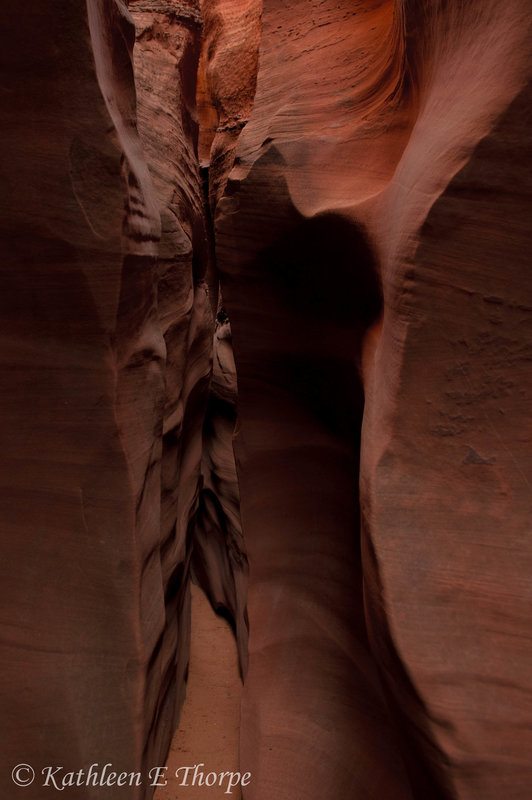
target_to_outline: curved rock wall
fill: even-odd
[[[210,390],[216,297],[209,297],[210,243],[197,152],[196,76],[201,44],[201,19],[197,3],[132,2],[129,12],[122,0],[88,0],[87,4],[58,3],[52,13],[32,2],[3,21],[2,48],[7,65],[2,115],[2,235],[9,257],[2,265],[2,356],[8,377],[1,400],[6,433],[2,464],[4,557],[2,658],[5,666],[2,752],[6,764],[30,763],[39,775],[26,796],[42,796],[41,768],[62,763],[65,773],[108,763],[120,771],[135,772],[163,764],[184,695],[190,630],[189,587],[194,522],[202,489],[203,427]],[[120,787],[121,797],[145,797],[154,792],[145,773],[142,787]],[[102,790],[89,786],[77,789],[79,796],[97,797]],[[5,773],[3,796],[12,796],[13,784]]]
[[[125,5],[117,0],[90,0],[85,4],[59,0],[52,9],[34,1],[12,8],[2,23],[3,83],[2,128],[2,239],[4,246],[1,273],[3,387],[0,412],[4,430],[1,479],[3,504],[2,615],[2,758],[2,795],[13,796],[10,768],[21,762],[31,764],[39,776],[43,766],[60,764],[71,771],[111,761],[127,772],[141,768],[159,682],[147,669],[165,625],[165,605],[158,550],[160,542],[160,475],[165,345],[157,314],[156,258],[161,228],[157,201],[135,125],[135,97],[131,56],[135,31]],[[39,779],[24,790],[28,798],[43,796]],[[84,789],[82,795],[96,797],[96,789]]]
[[[133,0],[129,5],[136,30],[134,61],[138,127],[161,213],[161,234],[157,264],[157,308],[159,329],[164,338],[165,352],[164,370],[165,390],[160,447],[161,471],[157,498],[160,503],[160,527],[158,545],[148,557],[155,564],[164,594],[164,621],[149,666],[148,678],[155,686],[148,709],[150,737],[147,744],[148,764],[159,764],[167,749],[185,693],[190,631],[189,571],[193,545],[192,529],[200,493],[203,423],[208,399],[212,360],[213,315],[208,291],[209,247],[204,217],[204,201],[197,159],[198,126],[195,102],[196,75],[201,44],[201,19],[198,3],[189,2]]]
[[[529,144],[525,108],[530,66],[530,10],[525,2],[496,3],[276,2],[264,0],[256,93],[250,119],[240,136],[224,196],[215,209],[217,252],[225,303],[232,323],[239,388],[239,428],[235,444],[240,478],[243,529],[249,557],[250,667],[243,695],[242,766],[258,777],[246,798],[347,796],[447,798],[524,797],[530,782],[523,735],[527,689],[522,669],[527,626],[521,611],[531,590],[521,546],[530,494],[530,426],[524,404],[529,380],[527,244],[530,240],[530,171],[519,169]],[[360,452],[361,558],[359,562],[358,456]]]
[[[244,685],[240,768],[253,774],[245,800],[369,797],[375,800],[524,800],[530,784],[526,605],[531,593],[524,521],[530,509],[530,283],[527,267],[531,231],[530,134],[530,11],[527,0],[282,0],[130,0],[57,1],[53,10],[30,0],[4,17],[0,35],[4,62],[0,176],[4,257],[0,268],[4,381],[0,404],[4,429],[1,482],[4,553],[2,572],[3,754],[6,764],[62,765],[69,771],[109,762],[128,772],[163,764],[185,691],[190,630],[189,581],[195,579],[234,624]],[[152,796],[145,786],[120,788],[121,798]],[[29,800],[43,795],[37,782],[24,790]],[[99,790],[86,786],[77,796],[99,797]],[[14,791],[5,772],[3,796]]]

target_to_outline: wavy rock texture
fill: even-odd
[[[0,400],[7,430],[2,466],[4,538],[2,659],[6,669],[2,752],[7,764],[31,763],[39,776],[44,766],[62,764],[67,772],[110,763],[119,771],[134,772],[163,764],[184,697],[189,655],[191,563],[215,606],[231,615],[238,636],[242,671],[247,661],[245,607],[247,566],[238,513],[238,492],[232,442],[237,395],[228,323],[219,315],[207,202],[199,167],[196,84],[203,26],[198,2],[131,2],[129,12],[122,0],[88,0],[86,6],[61,3],[51,13],[32,3],[3,22],[2,45],[6,63],[2,117],[2,235],[9,254],[2,267],[2,357],[8,377]],[[152,796],[145,774],[142,788],[120,787],[122,797]],[[37,798],[43,791],[39,777],[26,794]],[[101,789],[78,788],[78,796],[95,797]],[[12,784],[8,778],[3,796],[11,796]]]
[[[167,623],[173,628],[176,612],[183,634],[177,644],[181,682],[187,665],[189,608],[180,595],[188,591],[186,578],[190,560],[194,561],[194,575],[218,610],[227,610],[237,630],[242,670],[247,659],[247,633],[245,619],[246,578],[247,566],[239,517],[239,499],[232,440],[236,416],[236,377],[232,355],[230,326],[222,310],[213,321],[213,311],[218,306],[217,287],[212,264],[212,233],[198,161],[198,117],[196,107],[196,79],[203,26],[198,2],[132,0],[130,7],[136,27],[135,74],[138,102],[139,129],[162,210],[162,236],[159,251],[159,313],[166,344],[166,405],[163,430],[162,543],[163,572],[166,584],[173,583],[174,603],[167,602]],[[167,679],[173,684],[171,671]]]
[[[212,357],[213,317],[208,288],[209,246],[204,217],[204,203],[197,157],[198,126],[195,105],[196,75],[200,50],[201,19],[197,2],[130,2],[130,9],[136,29],[134,60],[139,130],[161,212],[162,230],[157,262],[158,321],[165,345],[165,402],[162,424],[160,494],[160,528],[158,545],[149,556],[164,590],[164,624],[160,628],[149,666],[148,677],[154,685],[153,706],[149,709],[153,743],[148,751],[148,763],[157,765],[164,756],[177,721],[177,714],[184,700],[190,636],[190,563],[192,555],[194,518],[200,493],[203,423],[208,401]]]
[[[524,610],[530,597],[529,563],[524,554],[524,522],[530,499],[530,425],[526,408],[530,352],[530,283],[526,268],[530,238],[530,170],[521,170],[530,141],[527,128],[530,10],[525,1],[496,2],[279,2],[264,0],[255,98],[248,122],[239,137],[225,192],[215,211],[218,265],[233,333],[239,390],[239,426],[235,444],[239,471],[243,530],[249,558],[249,670],[244,692],[241,735],[242,767],[255,775],[245,798],[391,797],[412,798],[524,798],[530,786],[524,657],[529,652]],[[356,497],[360,454],[360,507]]]
[[[195,3],[132,3],[138,35],[134,70],[132,60],[135,30],[131,16],[121,0],[89,0],[86,5],[60,1],[52,11],[33,1],[3,20],[2,49],[6,63],[2,117],[2,235],[7,248],[2,268],[2,356],[6,376],[0,410],[8,432],[3,446],[2,483],[4,535],[2,660],[5,668],[2,753],[6,764],[31,763],[39,775],[43,766],[62,764],[67,772],[110,763],[120,771],[135,772],[164,762],[183,697],[188,658],[190,564],[194,523],[202,482],[203,425],[211,381],[214,317],[207,289],[210,256],[198,162],[195,81],[200,50],[200,15]],[[152,796],[145,779],[143,788],[120,787],[121,797]],[[26,797],[41,797],[43,790],[39,776]],[[97,797],[102,789],[76,789],[78,796]],[[6,771],[3,795],[12,796],[13,786]],[[139,136],[136,119],[135,79],[139,96]]]
[[[263,0],[201,0],[201,8],[204,20],[203,46],[198,73],[198,108],[201,126],[200,147],[199,157],[210,166],[209,194],[212,205],[222,196],[233,159],[239,135],[250,117],[256,85],[260,36],[260,16]]]
[[[246,674],[248,662],[248,626],[246,606],[247,594],[248,560],[241,527],[239,487],[232,444],[237,415],[237,384],[230,324],[222,308],[217,316],[213,350],[213,369],[210,396],[204,427],[202,476],[203,480],[198,511],[195,518],[193,560],[193,574],[208,596],[214,608],[221,613],[227,612],[236,636],[241,677]]]
[[[525,663],[530,656],[526,609],[531,594],[530,563],[523,523],[530,509],[530,280],[526,269],[531,238],[530,105],[530,9],[527,0],[263,0],[131,0],[57,0],[53,8],[31,0],[3,15],[0,44],[3,57],[0,176],[4,251],[0,280],[4,382],[0,410],[5,429],[0,485],[4,508],[2,575],[3,755],[6,764],[63,765],[67,771],[108,763],[132,772],[163,763],[184,695],[190,633],[189,580],[197,580],[234,624],[244,685],[240,768],[253,774],[244,800],[350,798],[405,800],[523,800],[530,790],[530,718]],[[151,797],[146,781],[142,789],[121,787],[121,798]],[[8,770],[2,777],[2,797],[14,793]],[[43,796],[38,782],[23,790],[28,800]],[[94,798],[102,793],[87,786],[77,796]]]
[[[2,126],[2,237],[5,247],[1,276],[3,386],[0,412],[4,427],[1,476],[3,505],[2,620],[3,797],[14,796],[9,764],[30,763],[37,770],[60,763],[70,770],[113,760],[127,771],[141,768],[157,686],[147,677],[147,668],[164,623],[164,599],[158,559],[148,557],[159,547],[160,433],[164,400],[164,342],[157,320],[155,266],[160,224],[155,196],[135,126],[135,104],[131,55],[135,32],[122,2],[58,3],[51,9],[31,0],[2,21],[3,83]],[[27,798],[43,796],[37,781],[25,790]]]

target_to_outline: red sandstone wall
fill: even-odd
[[[317,798],[321,796],[523,798],[530,783],[526,735],[525,616],[531,585],[522,547],[530,501],[529,336],[530,281],[527,267],[530,236],[530,192],[526,111],[531,11],[525,2],[496,3],[276,2],[264,0],[256,92],[250,118],[239,138],[225,193],[216,208],[217,253],[225,303],[232,323],[239,388],[239,432],[235,443],[239,470],[243,529],[249,556],[250,667],[243,700],[242,765],[260,777],[245,797]],[[358,457],[360,452],[361,563],[359,559]],[[379,674],[386,703],[373,679]],[[398,751],[409,774],[402,777]]]
[[[190,527],[199,498],[203,423],[209,390],[214,322],[206,289],[207,245],[196,153],[195,78],[200,46],[199,13],[183,22],[137,9],[136,80],[132,59],[135,31],[132,18],[121,0],[90,0],[84,3],[59,2],[52,10],[32,1],[10,11],[3,23],[1,50],[6,63],[2,117],[2,357],[4,365],[1,415],[5,434],[2,453],[3,539],[2,611],[3,715],[3,797],[12,797],[11,767],[20,762],[32,764],[39,777],[42,766],[61,764],[69,771],[109,762],[127,772],[163,764],[183,697],[188,660]],[[121,797],[152,796],[146,787],[119,789]],[[25,790],[27,798],[43,796],[38,780]],[[97,797],[102,790],[79,788],[78,796]],[[141,101],[137,128],[135,80]],[[151,35],[159,47],[144,53]],[[157,93],[149,82],[157,75]]]
[[[254,775],[245,800],[371,797],[377,800],[525,800],[531,780],[527,673],[530,567],[525,525],[530,511],[530,219],[530,10],[526,1],[322,0],[130,0],[89,0],[46,7],[32,0],[3,16],[0,45],[3,59],[0,162],[2,259],[0,293],[4,374],[2,393],[2,628],[3,796],[12,797],[11,765],[60,763],[72,770],[110,761],[127,772],[163,763],[184,695],[189,643],[189,582],[191,573],[234,619],[244,684],[240,766]],[[120,797],[150,797],[145,789],[121,789]],[[43,795],[38,783],[24,790],[28,800]]]

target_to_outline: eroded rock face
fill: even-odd
[[[52,10],[35,1],[14,9],[2,23],[3,81],[2,128],[2,239],[4,246],[1,274],[3,390],[1,396],[4,435],[2,455],[3,543],[2,576],[3,752],[2,795],[12,797],[11,767],[23,761],[37,770],[60,763],[69,771],[112,760],[126,772],[141,769],[154,704],[161,685],[147,669],[165,626],[165,605],[160,563],[153,555],[160,543],[160,474],[165,346],[157,315],[156,257],[161,228],[157,201],[135,125],[135,99],[131,55],[135,31],[123,2],[91,0],[87,3],[58,2]],[[38,780],[25,790],[27,797],[42,797],[42,782]]]
[[[134,21],[120,0],[91,0],[86,4],[58,3],[52,12],[33,2],[4,20],[2,47],[6,63],[2,125],[5,138],[2,165],[2,237],[6,248],[2,271],[2,354],[7,378],[2,395],[2,418],[6,428],[2,464],[3,519],[5,543],[3,590],[4,733],[2,751],[6,764],[30,763],[39,775],[44,766],[62,764],[66,772],[111,763],[117,771],[136,772],[164,762],[183,696],[188,657],[191,532],[201,489],[203,427],[211,378],[214,317],[207,289],[209,250],[197,156],[195,81],[200,48],[200,15],[195,4],[132,3],[138,37],[133,67]],[[145,773],[142,788],[121,786],[122,797],[152,796]],[[26,796],[41,797],[43,789],[39,776]],[[94,797],[99,790],[89,787],[77,789],[80,796]],[[3,796],[12,796],[13,786],[6,772]]]
[[[160,504],[160,526],[158,546],[149,556],[157,568],[164,593],[165,623],[149,666],[149,676],[157,688],[152,697],[148,763],[158,764],[170,741],[184,697],[189,648],[190,627],[189,572],[193,546],[192,532],[201,484],[202,433],[209,392],[212,365],[213,313],[208,287],[209,245],[204,216],[204,201],[197,157],[198,128],[195,101],[195,90],[201,38],[201,20],[198,4],[193,2],[147,2],[143,0],[129,4],[136,31],[134,61],[138,127],[160,210],[162,227],[157,264],[157,311],[159,328],[164,338],[165,401],[162,424],[160,485],[156,497]]]
[[[243,697],[242,766],[258,776],[246,798],[347,796],[443,798],[524,797],[530,780],[526,756],[524,654],[526,631],[522,610],[530,591],[527,563],[520,556],[530,495],[530,426],[525,408],[530,290],[526,267],[530,237],[530,172],[515,171],[529,145],[525,108],[528,89],[530,9],[519,0],[501,7],[495,3],[264,3],[257,83],[251,115],[239,138],[225,193],[216,208],[217,253],[225,304],[232,324],[239,389],[239,425],[236,443],[244,535],[249,556],[250,667]],[[361,558],[359,562],[358,456],[360,452]]]
[[[213,207],[222,195],[234,158],[234,154],[240,133],[248,121],[255,93],[261,32],[260,16],[262,8],[262,0],[201,0],[201,7],[204,20],[204,32],[202,53],[198,73],[198,108],[201,120],[200,157],[204,163],[208,163],[210,172],[209,194]]]
[[[229,327],[214,323],[218,305],[207,200],[199,167],[196,86],[203,23],[197,2],[124,2],[120,0],[88,0],[87,5],[62,3],[47,12],[32,2],[5,21],[1,40],[6,63],[2,128],[5,136],[2,163],[2,235],[7,255],[2,268],[2,356],[8,377],[1,401],[6,430],[2,466],[3,521],[5,542],[3,592],[4,733],[2,751],[7,764],[31,763],[38,776],[27,797],[42,796],[41,769],[62,763],[65,773],[108,763],[121,772],[142,774],[142,786],[120,786],[123,797],[152,796],[147,770],[163,764],[184,697],[189,648],[191,563],[196,529],[195,571],[216,606],[232,613],[239,638],[242,669],[246,670],[245,582],[247,567],[239,521],[237,484],[232,446],[237,384],[231,364]],[[81,783],[77,794],[92,798],[99,790]],[[11,796],[13,784],[7,774],[2,796]],[[217,509],[212,522],[209,516],[209,496]]]
[[[240,494],[233,448],[233,438],[237,416],[237,401],[238,393],[230,324],[225,311],[221,308],[217,316],[213,350],[213,369],[209,400],[204,427],[202,474],[203,480],[198,510],[195,518],[193,558],[193,570],[195,578],[205,591],[217,611],[228,612],[236,637],[241,677],[246,676],[248,663],[247,581],[248,563],[240,516]]]
[[[60,0],[53,10],[30,0],[3,22],[2,195],[2,355],[5,378],[0,410],[5,426],[1,479],[5,552],[2,580],[3,754],[6,764],[64,765],[66,772],[108,762],[129,773],[163,763],[184,697],[190,633],[189,584],[192,575],[234,623],[244,684],[240,768],[253,774],[245,800],[369,797],[378,800],[522,800],[531,785],[524,663],[528,649],[524,609],[531,590],[523,529],[530,501],[530,429],[528,406],[531,288],[527,270],[532,213],[527,112],[530,105],[530,10],[526,1],[339,0],[130,0],[87,0],[86,4]],[[146,779],[142,788],[120,787],[121,797],[150,797]],[[43,795],[38,782],[24,790],[29,799]],[[7,775],[2,796],[14,791]],[[97,797],[87,786],[77,796]]]

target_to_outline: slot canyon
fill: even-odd
[[[528,800],[532,784],[531,506],[532,224],[532,7],[529,0],[29,0],[3,7],[1,30],[0,180],[2,255],[0,278],[2,388],[1,529],[2,799],[42,800],[60,791],[78,800],[221,800]],[[202,763],[218,780],[185,793],[174,770]],[[228,792],[223,771],[241,778]],[[209,730],[204,752],[197,722]]]

